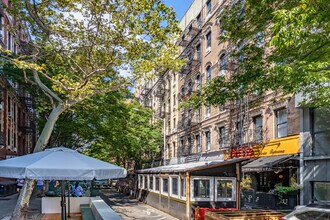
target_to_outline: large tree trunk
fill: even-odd
[[[42,151],[46,146],[48,142],[55,125],[60,115],[64,110],[64,105],[60,104],[55,108],[53,109],[46,123],[40,136],[37,141],[36,145],[34,149],[34,153]],[[26,179],[24,186],[23,186],[21,191],[12,216],[12,219],[17,220],[25,219],[24,218],[23,213],[23,210],[27,209],[29,205],[29,203],[35,184],[35,180]]]

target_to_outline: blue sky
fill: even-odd
[[[193,0],[163,0],[164,3],[168,6],[172,6],[177,14],[177,19],[180,21],[184,14],[187,10],[191,4]]]

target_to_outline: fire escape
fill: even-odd
[[[183,48],[182,52],[180,56],[181,59],[186,59],[186,64],[181,68],[180,75],[184,82],[178,97],[180,102],[187,101],[195,89],[195,76],[199,69],[201,64],[201,47],[199,43],[200,33],[200,25],[196,19],[195,19],[188,25],[181,38],[178,44]],[[180,119],[178,122],[178,130],[184,132],[181,137],[179,141],[180,147],[179,155],[183,157],[190,156],[193,152],[194,141],[193,132],[197,127],[195,126],[199,124],[198,116],[195,113],[193,109],[189,108],[182,108],[181,111]]]
[[[167,89],[166,88],[165,82],[163,77],[164,76],[160,77],[157,83],[156,91],[155,95],[158,99],[158,104],[156,112],[157,116],[161,118],[165,118],[170,112],[167,112],[166,109],[165,98]]]
[[[36,126],[35,123],[36,118],[36,114],[33,108],[33,99],[31,95],[27,93],[22,90],[21,89],[18,93],[21,100],[25,107],[26,111],[26,115],[24,114],[20,124],[20,128],[23,132],[23,133],[27,135],[35,133]]]
[[[147,83],[143,86],[140,96],[140,102],[143,106],[147,108],[151,108],[150,99],[150,98],[149,94],[151,89],[150,88],[148,83]]]

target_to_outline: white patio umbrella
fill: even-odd
[[[74,150],[63,147],[46,149],[45,151],[0,161],[0,177],[14,178],[51,180],[91,180],[96,179],[98,180],[107,179],[125,178],[127,173],[125,169],[99,160],[94,158],[83,155]],[[61,208],[62,206],[62,219],[66,219],[65,188],[64,182],[62,181]],[[70,207],[69,209],[69,216],[70,214]],[[69,203],[70,205],[70,198]]]
[[[46,180],[91,180],[95,179],[99,180],[104,179],[113,179],[126,177],[126,171],[125,169],[109,163],[104,162],[94,158],[86,156],[77,152],[77,151],[62,147],[46,149],[45,151],[0,161],[0,177],[17,178],[39,179]]]

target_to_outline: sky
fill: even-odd
[[[163,1],[167,6],[171,6],[173,7],[175,12],[177,13],[177,18],[179,22],[191,4],[193,0],[163,0]]]

